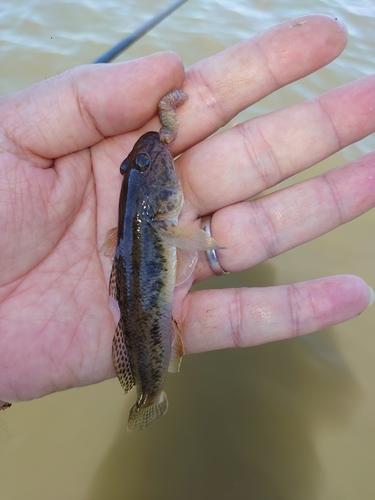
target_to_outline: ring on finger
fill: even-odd
[[[225,274],[229,273],[223,269],[220,264],[218,258],[217,254],[215,249],[211,249],[206,251],[206,255],[210,266],[215,275],[219,276]],[[202,218],[202,228],[208,235],[212,236],[211,231],[211,223],[212,215],[207,215]]]

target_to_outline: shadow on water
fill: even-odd
[[[337,351],[330,331],[295,339],[242,350],[229,350],[190,356],[184,359],[181,374],[169,377],[166,386],[170,404],[167,415],[141,433],[126,433],[127,415],[124,411],[124,425],[99,470],[87,500],[148,498],[153,500],[184,499],[212,499],[218,500],[252,498],[259,500],[297,499],[316,500],[316,487],[324,479],[316,451],[316,439],[319,429],[328,429],[346,421],[359,396],[359,388]],[[265,263],[245,273],[220,278],[220,286],[244,286],[245,282],[257,286],[273,283],[272,264]],[[206,281],[207,288],[213,284]]]

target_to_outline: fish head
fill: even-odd
[[[180,182],[174,164],[173,158],[167,145],[161,143],[158,132],[148,132],[139,138],[129,155],[123,162],[120,167],[120,172],[124,176],[124,180],[132,190],[137,190],[145,205],[147,205],[147,212],[151,218],[163,220],[178,217],[183,205],[183,195]]]

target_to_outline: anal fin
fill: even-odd
[[[168,369],[169,372],[174,373],[179,372],[182,359],[182,357],[185,353],[185,349],[182,338],[182,335],[177,323],[174,319],[172,322],[172,340],[171,353],[171,357]]]

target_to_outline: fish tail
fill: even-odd
[[[138,407],[137,403],[131,408],[127,428],[128,431],[138,430],[142,430],[151,423],[151,421],[163,415],[167,411],[168,407],[168,402],[166,393],[163,391],[156,402],[148,406]]]

